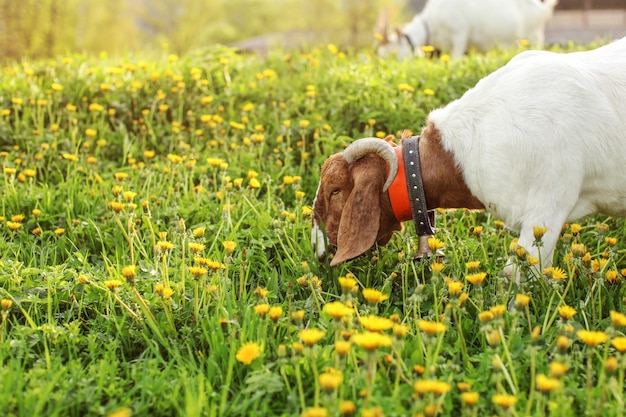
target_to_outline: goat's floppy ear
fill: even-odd
[[[337,245],[337,252],[329,265],[333,266],[361,255],[375,244],[379,232],[381,209],[381,193],[386,174],[385,170],[386,164],[379,158],[364,158],[356,162],[352,172],[354,186],[347,200],[343,209],[338,230]]]

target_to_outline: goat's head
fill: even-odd
[[[386,57],[394,54],[398,59],[404,59],[416,55],[423,56],[424,54],[422,47],[428,43],[429,39],[429,30],[425,21],[418,15],[407,25],[402,30],[396,27],[390,30],[388,24],[379,25],[379,44],[377,48],[377,54],[381,57]]]
[[[387,33],[382,34],[377,48],[378,57],[385,58],[389,56],[394,56],[400,59],[404,59],[413,56],[413,49],[407,38],[403,34],[401,30],[397,28],[395,28]]]
[[[319,258],[326,254],[326,246],[324,231],[330,245],[336,247],[337,251],[330,264],[333,266],[362,254],[375,244],[386,244],[390,239],[394,230],[401,230],[401,224],[395,219],[387,191],[398,171],[398,161],[392,146],[384,140],[373,138],[366,138],[355,141],[341,153],[333,155],[325,162],[322,168],[319,186],[313,206],[314,213],[312,235],[312,243]]]

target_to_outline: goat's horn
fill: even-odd
[[[375,153],[384,159],[387,163],[389,167],[389,174],[383,188],[383,192],[387,191],[387,190],[397,175],[398,169],[398,161],[392,146],[385,141],[377,138],[364,138],[355,141],[348,146],[343,152],[344,159],[349,163],[351,163],[361,158],[369,153]]]

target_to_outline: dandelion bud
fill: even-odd
[[[9,310],[11,307],[13,302],[9,299],[3,299],[1,300],[0,301],[0,306],[2,309],[3,310]]]
[[[533,228],[533,233],[534,237],[536,240],[540,240],[547,231],[547,227],[535,226]]]
[[[612,356],[608,358],[607,359],[605,363],[605,368],[608,374],[613,374],[619,367],[619,365],[617,359],[613,356]]]
[[[339,407],[340,414],[347,417],[352,416],[357,413],[356,412],[356,404],[352,401],[346,400],[340,402]]]
[[[501,342],[501,338],[500,334],[498,330],[493,330],[486,335],[487,341],[488,344],[493,347],[493,346],[497,346]]]

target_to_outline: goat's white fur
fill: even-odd
[[[485,205],[486,209],[502,220],[510,227],[520,232],[519,243],[535,256],[539,253],[533,245],[533,226],[547,227],[541,255],[544,266],[551,264],[552,256],[562,225],[586,215],[597,213],[625,217],[626,210],[626,38],[591,51],[562,54],[540,51],[529,51],[519,54],[506,65],[482,80],[461,98],[430,113],[429,119],[440,132],[443,146],[453,154],[473,195]]]
[[[429,0],[421,13],[415,16],[411,22],[404,27],[402,33],[410,38],[415,50],[419,51],[421,47],[428,43],[448,53],[455,59],[459,58],[471,47],[483,52],[495,47],[512,47],[521,39],[525,39],[538,46],[543,45],[545,25],[552,15],[553,10],[558,0],[485,0]],[[394,51],[400,59],[412,54],[411,46],[405,37],[392,32],[389,36],[389,43],[380,46],[378,52],[383,57]]]

